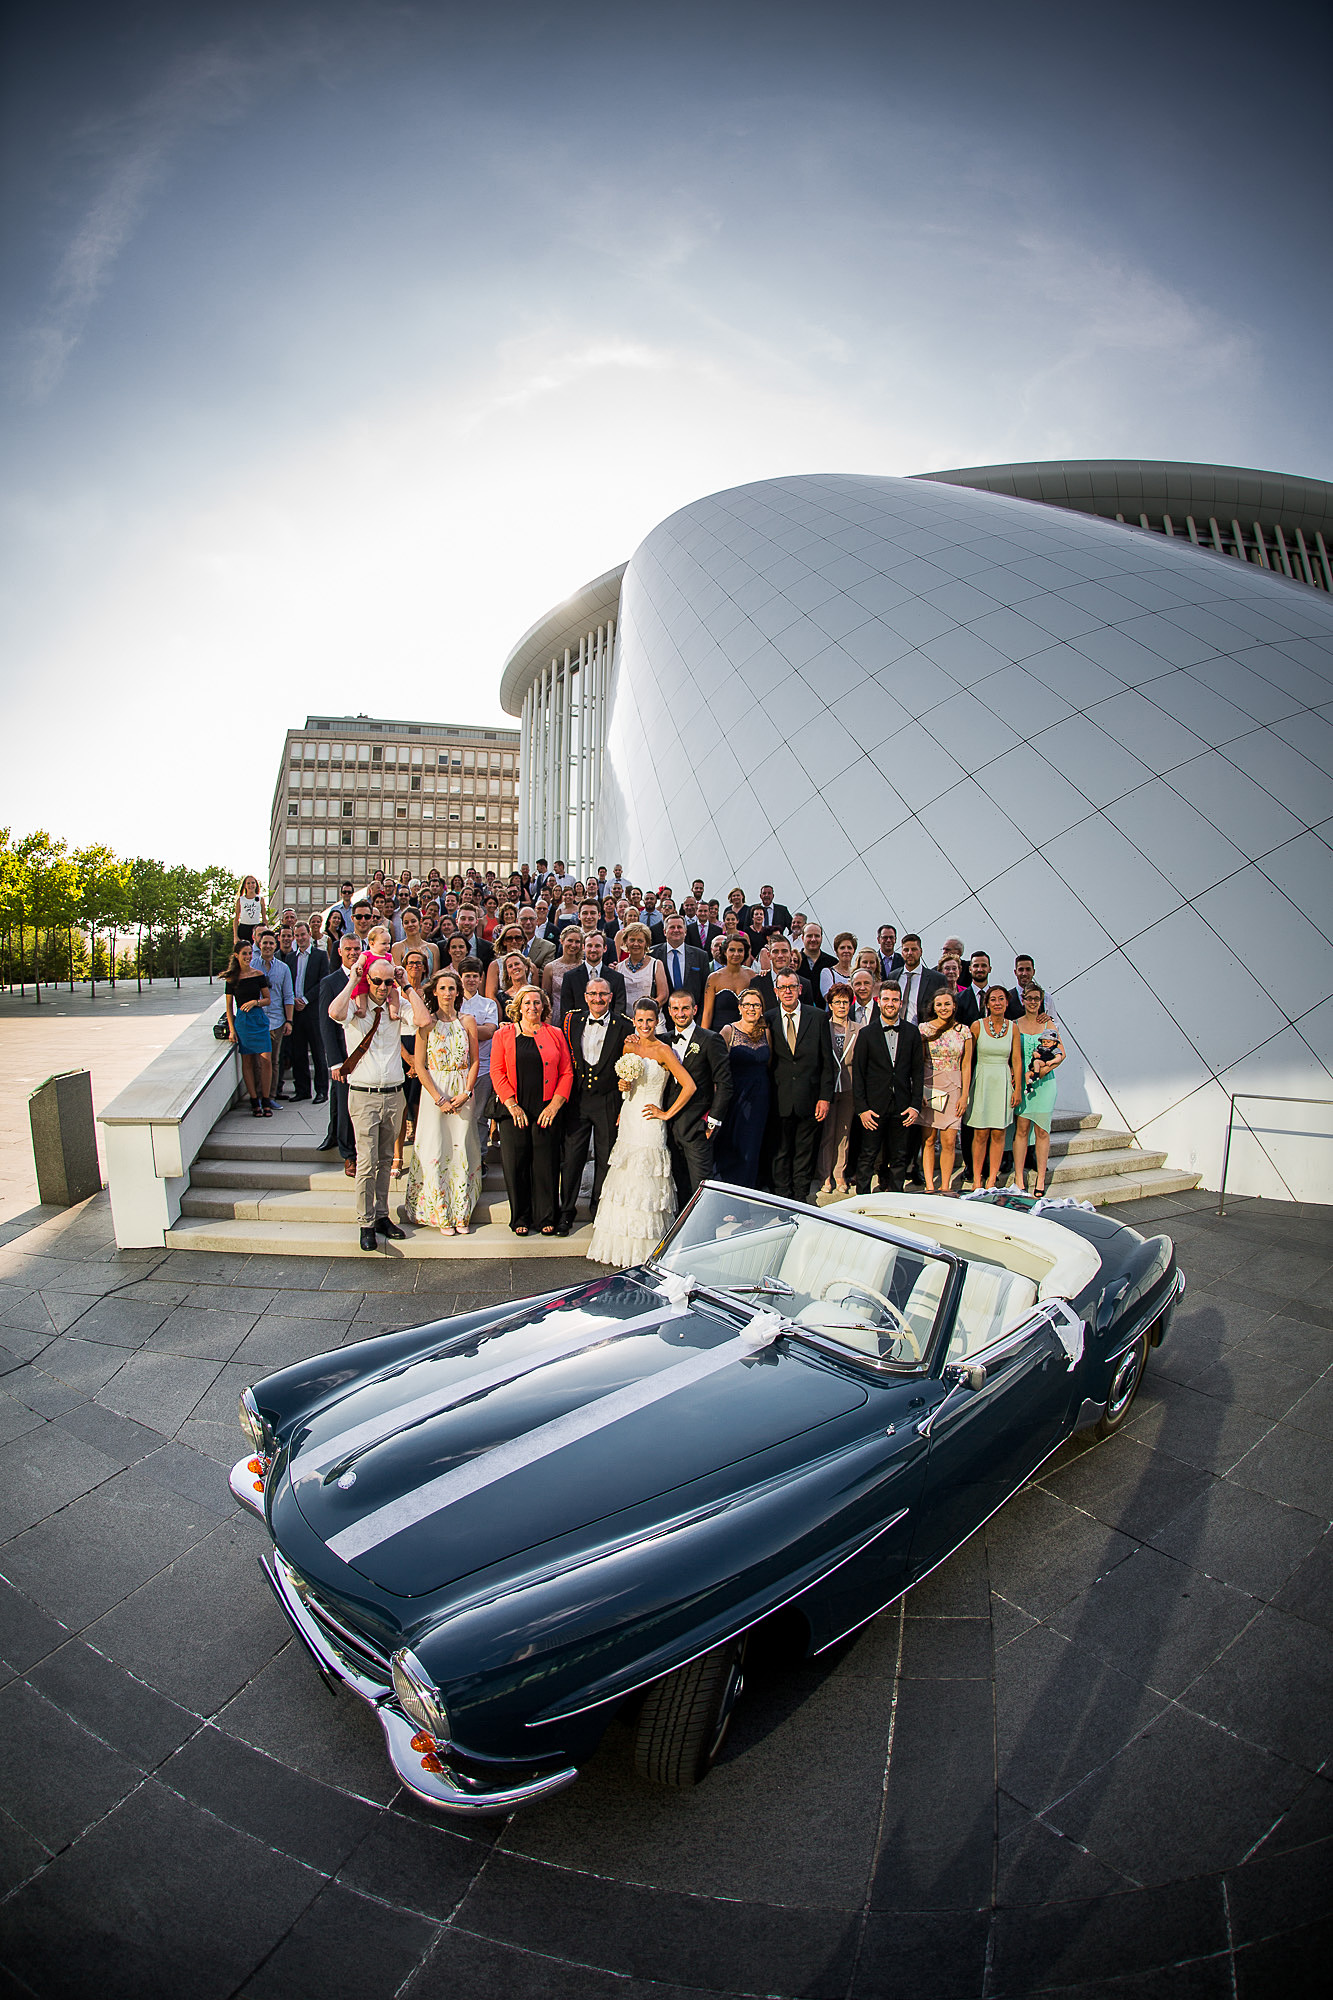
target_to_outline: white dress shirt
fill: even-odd
[[[607,1013],[598,1020],[589,1019],[584,1028],[581,1041],[581,1048],[584,1061],[590,1066],[595,1066],[601,1059],[607,1030],[610,1024],[611,1015],[609,1008]]]
[[[923,965],[912,971],[904,970],[901,990],[903,998],[901,1016],[913,1024],[917,1023],[917,1005],[921,980],[925,969]]]
[[[379,1009],[372,1004],[363,1019],[350,1007],[344,1025],[349,1057],[366,1040],[379,1017],[374,1039],[366,1053],[360,1060],[348,1082],[351,1089],[401,1085],[404,1077],[399,1022],[391,1018],[386,1007]]]

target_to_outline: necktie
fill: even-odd
[[[796,1018],[794,1014],[788,1013],[786,1017],[786,1037],[790,1051],[794,1054],[796,1049],[796,1041],[797,1029]]]
[[[673,950],[672,957],[672,988],[679,988],[682,982],[679,950]]]

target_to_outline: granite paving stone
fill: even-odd
[[[7,1541],[113,1477],[120,1470],[115,1460],[54,1424],[46,1424],[0,1447],[0,1538]]]
[[[251,1682],[290,1639],[290,1630],[260,1575],[255,1557],[265,1538],[259,1524],[233,1509],[227,1521],[210,1520],[211,1532],[176,1557],[88,1629],[88,1640],[148,1683],[199,1714],[211,1715]]]
[[[0,1448],[33,1429],[40,1428],[47,1420],[25,1404],[5,1394],[0,1394]]]
[[[1144,1546],[1079,1598],[1052,1615],[1054,1630],[1115,1666],[1131,1678],[1168,1695],[1180,1692],[1244,1627],[1260,1608],[1252,1597]]]
[[[440,1934],[437,1926],[409,1912],[352,1893],[335,1883],[323,1889],[242,1989],[243,2000],[393,2000]],[[454,1987],[455,2000],[465,1993],[469,2000],[480,2000],[472,1988]]]
[[[1292,1577],[1319,1542],[1322,1524],[1309,1514],[1238,1486],[1233,1481],[1213,1478],[1197,1500],[1145,1538],[1159,1551],[1261,1599],[1269,1599]]]
[[[14,1681],[0,1691],[0,1740],[5,1743],[7,1808],[19,1827],[53,1851],[65,1846],[135,1788],[142,1777],[136,1765],[83,1728],[25,1681]]]
[[[1315,2000],[1326,1991],[1328,1965],[1333,1957],[1333,1918],[1325,1916],[1290,1932],[1239,1948],[1234,1957],[1234,1992],[1237,2000],[1270,2000],[1275,1993],[1284,1996],[1284,2000]]]
[[[1180,1884],[1189,1873],[1207,1874],[1236,1865],[1302,1789],[1304,1774],[1280,1757],[1239,1740],[1225,1730],[1177,1706],[1170,1706],[1121,1752],[1045,1813],[1049,1824],[1140,1884]]]
[[[1325,1440],[1285,1424],[1270,1431],[1239,1460],[1229,1475],[1239,1484],[1328,1521],[1333,1516],[1333,1456]]]
[[[995,1657],[997,1758],[1000,1786],[1035,1813],[1060,1798],[1112,1757],[1166,1707],[1165,1697],[1045,1626],[1033,1626]]]
[[[4,1574],[44,1608],[76,1630],[109,1610],[178,1555],[218,1527],[217,1514],[188,1502],[147,1477],[140,1465],[133,1465],[22,1534],[2,1549]]]
[[[45,1419],[55,1418],[85,1399],[84,1392],[73,1388],[46,1372],[40,1365],[50,1348],[35,1360],[5,1378],[7,1393]]]
[[[161,1783],[229,1824],[332,1877],[359,1845],[374,1834],[380,1817],[375,1808],[329,1785],[317,1783],[211,1726],[195,1726],[190,1738],[158,1772]],[[393,1902],[404,1901],[398,1887],[390,1883]]]
[[[1069,1440],[1022,1493],[915,1590],[815,1662],[793,1649],[794,1613],[754,1638],[744,1698],[708,1783],[677,1792],[633,1774],[633,1713],[616,1717],[574,1787],[508,1819],[448,1821],[399,1786],[372,1711],[348,1694],[332,1699],[276,1607],[254,1559],[266,1536],[227,1496],[225,1471],[244,1448],[235,1399],[246,1383],[315,1351],[586,1279],[586,1261],[307,1259],[113,1252],[105,1196],[0,1248],[0,1313],[45,1288],[39,1332],[0,1329],[20,1382],[60,1414],[27,1413],[10,1449],[54,1432],[53,1462],[72,1447],[102,1455],[107,1476],[0,1545],[0,1892],[17,1887],[0,1926],[0,1991],[22,1994],[247,1995],[470,2000],[806,2000],[994,2000],[1040,1992],[1056,2000],[1270,2000],[1307,1991],[1333,1831],[1333,1785],[1326,1773],[1333,1554],[1327,1494],[1331,1213],[1244,1201],[1221,1221],[1194,1195],[1122,1211],[1136,1226],[1174,1228],[1191,1287],[1120,1436]],[[132,1362],[145,1393],[134,1402],[116,1392]],[[1288,1296],[1299,1267],[1309,1298]]]
[[[9,1905],[4,1965],[45,2000],[79,2000],[93,1991],[111,2000],[177,2000],[184,1994],[219,2000],[233,1993],[286,1934],[319,1891],[320,1875],[229,1828],[151,1780],[29,1883]],[[152,1868],[137,1867],[128,1893],[126,1857],[152,1855]]]
[[[191,1415],[217,1377],[220,1365],[215,1362],[141,1350],[128,1358],[123,1366],[95,1399],[118,1414],[146,1423],[170,1435]]]
[[[1273,1751],[1312,1772],[1320,1770],[1333,1752],[1333,1652],[1326,1634],[1305,1621],[1270,1605],[1223,1651],[1181,1697],[1184,1705],[1249,1741]]]

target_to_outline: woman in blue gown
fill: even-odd
[[[733,1088],[730,1109],[715,1142],[714,1171],[718,1179],[740,1186],[759,1186],[759,1162],[769,1114],[771,1039],[764,1015],[761,995],[747,990],[739,996],[739,1020],[720,1030],[729,1050]]]

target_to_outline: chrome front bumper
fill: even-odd
[[[260,1565],[284,1614],[329,1686],[344,1685],[377,1711],[390,1761],[401,1782],[418,1798],[442,1811],[466,1815],[502,1814],[567,1787],[578,1775],[576,1767],[569,1767],[505,1789],[487,1789],[445,1765],[439,1773],[423,1769],[420,1755],[412,1747],[415,1726],[399,1711],[393,1686],[367,1672],[367,1661],[342,1645],[304,1603],[296,1574],[277,1549],[259,1557]],[[232,1491],[244,1507],[253,1508],[253,1478],[243,1460],[232,1474]],[[246,1491],[237,1491],[237,1473],[243,1474]],[[449,1746],[440,1745],[442,1759]]]

